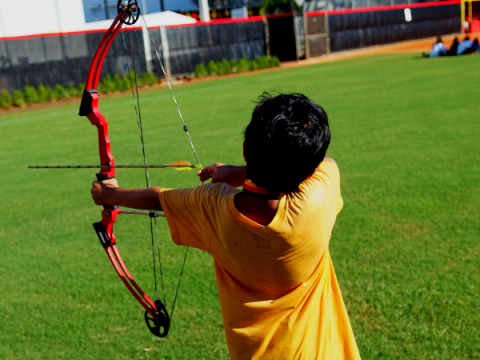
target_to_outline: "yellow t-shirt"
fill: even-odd
[[[208,252],[214,259],[215,273],[227,342],[232,359],[320,359],[325,360],[348,359],[356,360],[360,357],[335,274],[328,248],[330,237],[337,215],[343,206],[340,190],[340,177],[337,165],[330,162],[323,162],[312,176],[301,184],[297,191],[281,198],[276,215],[270,224],[265,226],[256,223],[239,213],[234,204],[234,196],[240,191],[225,184],[210,184],[191,189],[161,190],[160,201],[170,227],[172,239],[176,244],[194,247]]]

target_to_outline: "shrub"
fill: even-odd
[[[155,74],[153,73],[146,72],[142,74],[141,81],[143,85],[143,86],[150,85],[148,86],[156,85],[157,83],[157,79]]]
[[[148,85],[157,85],[158,83],[157,76],[153,73],[145,73],[146,79],[148,83]]]
[[[232,69],[231,68],[230,64],[225,58],[221,60],[223,61],[218,62],[217,65],[217,74],[219,75],[230,74]]]
[[[14,90],[12,96],[12,102],[13,106],[18,107],[23,107],[25,104],[24,98],[22,92],[21,92],[18,90]]]
[[[229,63],[231,72],[238,72],[237,62],[236,59],[232,59]]]
[[[229,61],[223,59],[219,62],[216,63],[212,60],[208,63],[206,67],[201,63],[196,66],[194,71],[195,77],[201,77],[205,76],[229,74],[233,72],[242,72],[280,66],[281,63],[277,56],[270,57],[266,56],[261,56],[254,60],[250,60],[245,56],[237,60],[233,59]]]
[[[54,96],[53,91],[51,88],[46,87],[42,84],[40,84],[37,90],[38,98],[38,102],[41,103],[47,103],[53,100]]]
[[[115,90],[118,91],[125,91],[124,84],[122,80],[118,74],[115,74],[112,80],[114,84]]]
[[[26,85],[27,86],[24,86],[23,96],[25,103],[29,106],[30,106],[39,102],[39,99],[37,91],[34,87]]]
[[[58,102],[58,100],[62,100],[68,98],[68,94],[64,87],[62,85],[58,84],[55,86],[54,93],[54,97]]]
[[[122,87],[126,92],[126,90],[130,90],[131,88],[131,83],[129,79],[129,77],[125,76],[124,76],[122,78],[123,87]]]
[[[200,77],[204,77],[209,75],[207,69],[204,65],[205,64],[201,63],[196,66],[195,65],[194,73],[195,77],[200,78]]]
[[[274,56],[270,58],[270,66],[273,67],[277,67],[281,65],[281,62],[277,56]]]
[[[136,76],[136,74],[132,69],[127,75],[130,84],[129,88],[136,85],[136,86],[140,87],[143,85],[140,83],[140,79]]]
[[[216,75],[218,72],[217,64],[212,60],[211,59],[207,65],[207,69],[208,75],[213,76],[211,75]]]
[[[70,83],[68,86],[66,92],[67,90],[68,97],[73,98],[77,97],[78,96],[77,89],[73,83]]]
[[[258,69],[264,69],[270,67],[270,62],[268,57],[266,56],[262,56],[258,57],[256,61],[257,61]]]
[[[0,107],[1,107],[5,109],[10,109],[12,106],[12,98],[8,90],[4,89],[0,94]]]
[[[237,72],[243,72],[248,71],[250,70],[249,66],[249,62],[247,58],[248,57],[242,57],[242,58],[238,60],[236,67],[237,67]]]
[[[83,84],[78,84],[76,88],[76,92],[78,97],[83,97],[83,93],[85,89],[85,85]]]
[[[112,78],[108,73],[103,80],[99,83],[98,89],[100,92],[101,93],[108,93],[113,92],[117,89],[115,89],[115,84]]]

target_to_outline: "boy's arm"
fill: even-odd
[[[159,198],[159,193],[162,187],[154,187],[139,189],[124,189],[118,187],[118,183],[116,179],[112,179],[99,182],[94,180],[91,192],[93,200],[97,205],[112,206],[119,206],[138,209],[163,211]],[[240,187],[246,180],[246,166],[239,166],[227,165],[220,163],[216,163],[206,167],[197,173],[201,181],[212,179],[212,183],[225,183],[234,187]]]
[[[97,205],[112,206],[119,206],[137,209],[150,210],[157,210],[162,211],[161,205],[159,199],[159,193],[162,188],[160,187],[153,187],[141,189],[123,189],[118,187],[118,183],[116,179],[112,179],[99,182],[94,180],[91,192],[93,200]]]
[[[237,187],[242,186],[247,179],[246,172],[246,166],[238,166],[228,165],[221,163],[215,163],[204,168],[197,173],[201,182],[206,181],[212,178],[212,183],[224,183],[229,185],[233,187]]]

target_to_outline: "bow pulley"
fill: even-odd
[[[156,300],[155,303],[156,312],[155,313],[156,317],[155,318],[150,315],[148,311],[145,312],[145,319],[147,326],[152,333],[156,336],[162,338],[167,336],[170,326],[170,317],[164,305],[160,300]]]
[[[136,23],[141,13],[141,11],[139,6],[137,0],[119,0],[117,4],[117,9],[119,14],[125,14],[121,18],[122,23],[128,25],[132,25]]]

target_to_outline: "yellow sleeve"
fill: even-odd
[[[171,234],[172,239],[175,244],[193,247],[210,252],[211,243],[212,239],[218,237],[218,228],[221,217],[219,215],[224,209],[225,197],[229,195],[235,189],[223,184],[209,184],[194,188],[172,189],[162,189],[159,194],[160,203],[167,219]]]
[[[322,162],[314,175],[320,179],[324,184],[327,196],[327,205],[330,221],[331,228],[333,228],[334,223],[337,215],[342,210],[344,203],[341,195],[340,184],[340,174],[338,166],[334,163],[329,161]]]

